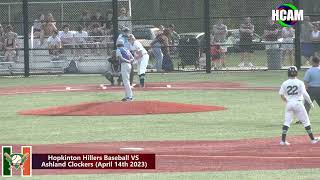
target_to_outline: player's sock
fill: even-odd
[[[306,128],[305,126],[305,129],[307,132],[311,140],[314,140],[315,139],[312,132],[311,126],[307,126]]]
[[[283,125],[282,130],[282,142],[286,142],[286,135],[289,128],[288,126]]]
[[[140,74],[142,75],[139,75],[140,82],[140,86],[143,87],[144,87],[145,74]]]

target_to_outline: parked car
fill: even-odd
[[[136,39],[140,41],[145,48],[150,48],[150,45],[151,43],[155,38],[159,30],[160,29],[152,25],[135,25],[133,28],[132,32]]]

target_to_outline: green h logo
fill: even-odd
[[[2,176],[7,177],[13,176],[12,175],[12,171],[15,170],[21,170],[21,176],[32,176],[31,170],[32,171],[31,165],[32,149],[32,147],[30,146],[21,146],[21,153],[13,153],[12,150],[12,146],[2,146]]]

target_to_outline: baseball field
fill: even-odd
[[[168,179],[180,180],[193,179],[201,180],[214,179],[231,179],[244,180],[257,179],[261,180],[278,179],[318,179],[320,175],[320,144],[311,144],[302,125],[294,125],[289,129],[288,140],[292,146],[279,146],[284,110],[284,104],[277,93],[282,82],[287,79],[287,71],[257,71],[255,72],[215,72],[211,74],[201,73],[177,73],[147,74],[146,89],[133,88],[135,101],[131,102],[119,102],[124,93],[122,87],[101,87],[106,81],[103,76],[90,75],[35,76],[30,78],[6,77],[0,77],[0,119],[2,131],[0,138],[0,145],[11,145],[15,148],[25,145],[32,145],[33,153],[124,153],[121,149],[125,147],[138,147],[142,149],[138,153],[156,153],[156,170],[127,171],[109,170],[33,170],[31,179],[43,179],[47,180],[64,179],[109,179],[113,180]],[[313,131],[316,135],[320,135],[320,117],[319,108],[316,104],[310,115]],[[301,71],[298,76],[303,77],[305,71]],[[21,179],[18,175],[9,179]]]

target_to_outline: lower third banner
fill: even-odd
[[[155,154],[33,154],[32,161],[32,168],[35,169],[155,169]]]

